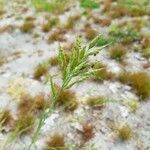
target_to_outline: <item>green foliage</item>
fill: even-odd
[[[42,111],[40,116],[38,125],[36,130],[33,135],[31,144],[29,145],[28,150],[31,149],[32,145],[33,144],[34,144],[38,137],[40,133],[40,130],[44,124],[45,119],[47,118],[49,114],[53,111],[60,97],[62,91],[65,91],[72,87],[74,85],[92,77],[97,70],[98,69],[95,69],[89,68],[89,64],[88,59],[89,57],[95,55],[107,45],[101,47],[97,47],[95,43],[98,41],[99,37],[99,36],[93,40],[86,46],[84,46],[83,47],[81,38],[77,38],[74,44],[74,46],[71,50],[69,60],[66,56],[64,49],[61,47],[59,48],[58,61],[59,65],[61,69],[62,79],[62,85],[58,89],[54,82],[52,77],[50,76],[49,82],[51,90],[51,103],[49,108]],[[69,99],[69,108],[73,106],[74,109],[74,103],[72,103]],[[72,98],[72,93],[71,96]]]
[[[58,14],[65,12],[66,9],[69,8],[70,4],[71,4],[72,0],[62,0],[64,1],[58,0],[50,0],[52,1],[44,0],[46,1],[40,0],[32,0],[33,7],[34,6],[37,10],[38,11],[45,11]]]
[[[59,64],[62,71],[63,80],[63,84],[62,87],[66,89],[70,88],[71,87],[75,84],[83,81],[89,78],[94,75],[94,74],[97,70],[96,69],[94,70],[90,68],[89,67],[88,58],[93,55],[96,55],[101,49],[105,47],[106,46],[100,47],[95,46],[95,44],[99,38],[100,37],[96,37],[88,46],[84,47],[81,44],[81,40],[82,39],[78,38],[77,39],[74,45],[75,45],[71,50],[70,59],[69,57],[69,61],[67,64],[66,57],[64,51],[64,50],[61,46],[60,48],[58,57],[59,61]],[[87,71],[88,70],[90,71]]]
[[[116,38],[109,36],[105,37],[107,36],[101,36],[96,43],[97,46],[102,46],[107,44],[114,43],[116,42]]]
[[[86,8],[94,9],[99,8],[100,4],[95,0],[81,0],[80,5],[81,7]]]
[[[133,28],[126,27],[122,28],[118,26],[114,25],[112,26],[111,26],[109,31],[109,35],[114,41],[118,41],[126,43],[129,43],[135,40],[139,39],[139,34],[132,29]]]

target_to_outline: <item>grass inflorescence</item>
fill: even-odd
[[[50,107],[42,111],[39,120],[37,128],[34,133],[32,139],[32,141],[28,148],[29,150],[36,141],[40,133],[40,130],[44,124],[44,122],[48,115],[53,111],[55,107],[58,103],[62,103],[65,104],[64,107],[68,106],[67,107],[72,110],[76,107],[76,97],[74,93],[73,93],[69,90],[72,86],[92,77],[97,70],[98,69],[89,68],[89,64],[88,59],[91,56],[98,54],[100,50],[107,46],[105,45],[100,47],[96,46],[96,42],[98,41],[99,37],[99,36],[94,39],[87,45],[83,46],[81,38],[77,38],[75,42],[73,47],[70,52],[69,58],[66,57],[65,51],[62,46],[59,49],[58,58],[58,62],[60,69],[62,77],[62,83],[60,87],[58,88],[54,82],[52,77],[50,75],[49,82],[51,89],[51,102]],[[65,95],[66,99],[63,99]]]

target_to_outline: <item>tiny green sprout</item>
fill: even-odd
[[[130,125],[124,124],[126,125],[123,125],[117,128],[118,135],[121,140],[124,141],[130,140],[132,138],[133,134],[132,129],[128,126]]]
[[[128,102],[128,105],[131,112],[135,112],[139,107],[139,102],[135,100],[132,100]]]

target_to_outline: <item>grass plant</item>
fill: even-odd
[[[99,38],[99,35],[88,44],[89,45],[83,46],[81,38],[77,38],[73,48],[72,47],[71,52],[68,63],[67,60],[64,49],[61,46],[59,49],[58,59],[60,68],[61,68],[62,80],[62,84],[59,89],[57,87],[55,83],[54,82],[53,77],[50,76],[49,81],[49,82],[51,89],[51,103],[49,108],[43,110],[41,113],[38,124],[37,128],[34,133],[32,137],[32,141],[28,148],[28,150],[31,149],[32,146],[36,141],[40,133],[40,130],[41,128],[44,124],[45,120],[49,114],[53,112],[54,109],[58,102],[60,95],[62,91],[70,89],[72,86],[78,83],[82,82],[87,79],[91,78],[92,75],[98,70],[89,68],[89,65],[88,58],[91,56],[95,55],[100,52],[99,51],[105,47],[107,46],[97,47],[95,43],[96,43]]]

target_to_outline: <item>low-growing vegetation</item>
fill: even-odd
[[[48,150],[46,149],[51,150],[56,149],[69,150],[65,145],[64,135],[60,133],[56,133],[54,134],[53,135],[53,136],[49,138],[46,142],[46,146],[45,150]]]
[[[97,35],[96,29],[95,31],[92,27],[91,27],[88,25],[86,25],[84,30],[85,34],[85,37],[89,40],[90,40],[94,39]]]
[[[125,124],[125,125],[120,126],[116,129],[118,133],[119,138],[124,141],[130,140],[131,139],[133,135],[133,131],[132,130],[129,126],[130,125]]]
[[[139,107],[139,102],[135,100],[131,100],[126,104],[128,104],[129,110],[132,112],[136,112],[136,111]]]
[[[55,17],[51,18],[47,20],[43,23],[42,28],[43,32],[48,32],[55,26],[56,27],[59,23],[59,19]]]
[[[34,7],[35,7],[37,11],[45,11],[53,13],[58,14],[64,13],[65,11],[66,10],[70,7],[73,1],[71,0],[62,0],[64,1],[58,0],[50,0],[52,1],[44,0],[46,1],[40,0],[32,0],[32,3]]]
[[[149,99],[150,95],[150,77],[148,73],[140,72],[131,73],[129,72],[123,72],[125,73],[121,73],[119,76],[119,80],[123,83],[128,84],[135,90],[137,94],[140,98],[140,99],[144,100],[145,99]]]
[[[53,43],[51,42],[57,41],[62,42],[60,41],[65,41],[65,37],[64,36],[66,32],[64,29],[59,28],[59,29],[56,30],[49,35],[48,39],[48,43]]]
[[[31,20],[32,21],[28,20],[30,21],[27,20],[26,19],[20,28],[21,31],[27,33],[32,31],[32,30],[35,26],[33,21]]]
[[[87,99],[87,103],[90,107],[95,108],[100,108],[104,107],[109,100],[107,100],[109,99],[103,96],[94,96],[96,97],[92,96]]]
[[[80,6],[84,8],[93,9],[99,8],[100,6],[100,4],[95,0],[80,0]]]
[[[40,64],[35,68],[33,75],[33,76],[35,79],[39,79],[44,75],[47,73],[48,73],[48,67],[46,63],[45,62]]]
[[[150,0],[33,0],[29,1],[25,0],[0,0],[0,108],[0,149],[4,150],[11,149],[21,149],[30,150],[34,149],[53,150],[92,150],[109,148],[114,149],[118,148],[125,149],[147,149],[147,143],[149,142],[148,127],[148,113],[150,94],[150,76],[149,72],[150,64],[149,60],[150,56],[150,37],[149,30]],[[99,144],[98,137],[102,137],[102,143]],[[98,53],[103,49],[101,55]],[[73,40],[77,36],[76,41]],[[41,60],[43,58],[47,59]]]
[[[90,123],[86,123],[88,122],[82,124],[83,131],[81,132],[82,134],[83,140],[86,142],[93,138],[94,136],[94,125],[93,125]]]
[[[91,70],[88,70],[88,58],[93,55],[96,55],[104,46],[103,47],[99,47],[95,46],[96,41],[100,38],[98,37],[97,37],[89,43],[87,46],[82,46],[81,40],[79,37],[74,44],[74,47],[72,48],[68,63],[67,62],[66,56],[63,48],[61,47],[60,46],[58,57],[59,65],[61,69],[62,77],[62,84],[59,89],[55,84],[51,77],[50,78],[50,83],[52,95],[52,99],[51,104],[48,110],[47,109],[43,111],[40,117],[39,122],[37,129],[34,134],[32,139],[32,143],[29,145],[29,149],[30,149],[37,139],[40,132],[41,127],[44,125],[44,122],[50,112],[52,112],[58,102],[64,102],[65,99],[61,99],[61,95],[63,94],[63,97],[69,94],[69,98],[71,95],[71,98],[75,99],[75,95],[71,92],[68,92],[68,89],[72,87],[73,85],[81,82],[91,77],[96,70],[95,69]],[[73,103],[76,101],[68,101],[69,105],[69,109],[75,108],[76,107],[76,103]],[[66,93],[62,93],[63,90]],[[68,104],[64,106],[65,108]],[[79,79],[77,78],[80,77]],[[67,90],[67,94],[66,92]]]
[[[124,57],[127,52],[127,49],[123,47],[125,46],[119,45],[114,45],[114,46],[110,48],[110,58],[114,59],[118,61],[122,61]]]

